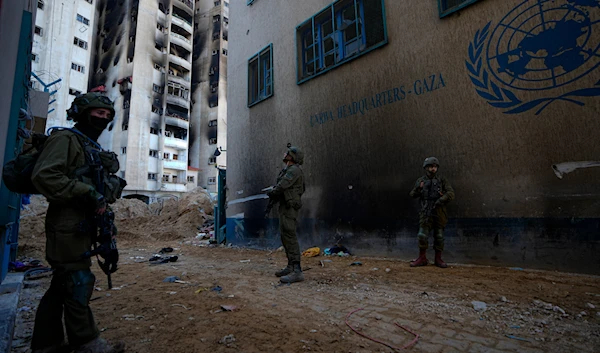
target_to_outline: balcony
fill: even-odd
[[[187,165],[186,161],[176,160],[164,160],[163,163],[163,169],[182,170],[187,170]]]
[[[170,125],[184,129],[188,130],[189,128],[189,124],[188,120],[181,117],[175,115],[171,116],[169,116],[165,114],[165,124]]]
[[[167,103],[174,104],[175,104],[186,109],[189,109],[189,105],[190,105],[189,99],[174,95],[170,94],[167,94]]]
[[[175,75],[169,74],[168,76],[168,80],[175,83],[180,84],[186,87],[190,87],[190,79],[188,78],[183,77]]]
[[[191,71],[191,63],[187,60],[176,55],[172,53],[170,53],[169,56],[169,61],[175,64],[180,66],[189,71]]]
[[[171,137],[165,137],[164,140],[164,146],[167,147],[172,147],[179,150],[187,150],[188,148],[188,141]]]
[[[193,33],[192,24],[183,19],[179,17],[175,14],[173,14],[171,21],[174,24],[189,32],[191,34]]]
[[[186,192],[187,188],[185,184],[181,183],[172,183],[162,182],[161,185],[161,191],[172,192]]]
[[[176,0],[175,2],[174,0],[174,5],[178,5],[183,4],[188,7],[186,8],[193,11],[193,6],[194,8],[193,2],[190,0]],[[180,6],[177,7],[181,8],[185,8],[186,7]]]
[[[192,49],[192,44],[191,40],[183,36],[176,33],[171,32],[170,35],[172,44],[173,43],[179,45],[191,51]]]

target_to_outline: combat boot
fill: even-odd
[[[293,265],[289,262],[288,261],[288,265],[284,268],[281,269],[274,274],[278,277],[280,277],[285,276],[289,274],[293,271]]]
[[[411,262],[410,263],[410,267],[414,267],[425,266],[428,264],[428,261],[426,257],[426,250],[424,249],[420,249],[419,256],[419,257]]]
[[[68,353],[72,351],[67,343],[62,343],[62,344],[49,347],[42,349],[36,349],[31,352],[35,353]]]
[[[105,339],[98,337],[91,341],[77,348],[73,353],[120,353],[124,352],[125,348],[125,344],[122,342],[117,342],[113,344],[108,343]]]
[[[291,283],[300,282],[304,280],[304,278],[300,264],[301,263],[296,263],[294,264],[293,265],[293,271],[289,274],[280,278],[280,282],[285,283]]]
[[[448,267],[446,263],[442,260],[441,255],[442,251],[436,250],[435,253],[435,265],[438,267],[442,268],[446,268]]]

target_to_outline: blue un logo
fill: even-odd
[[[491,30],[491,22],[477,32],[469,47],[469,57],[465,64],[478,94],[494,107],[506,109],[505,113],[512,114],[524,112],[535,108],[537,115],[555,101],[560,100],[582,105],[581,97],[600,96],[600,81],[591,87],[572,91],[558,96],[546,96],[530,101],[523,101],[518,98],[518,91],[548,91],[558,87],[565,86],[580,80],[598,68],[600,64],[600,0],[525,0],[512,10]]]

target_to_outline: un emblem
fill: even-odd
[[[597,69],[600,64],[600,0],[525,0],[511,11],[492,29],[490,21],[483,29],[477,31],[468,49],[469,57],[466,62],[466,67],[478,94],[494,107],[504,109],[506,114],[514,114],[536,109],[535,115],[539,114],[555,101],[564,101],[583,106],[582,97],[600,96],[600,81],[591,87],[571,91],[557,95],[550,94],[553,89],[574,83]],[[538,91],[541,98],[528,101],[524,101],[518,98],[518,91]]]

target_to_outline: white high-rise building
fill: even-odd
[[[77,94],[86,92],[88,85],[88,74],[92,50],[91,45],[94,33],[94,2],[99,0],[38,0],[33,43],[32,48],[32,71],[31,84],[35,90],[51,92],[46,127],[73,125],[66,118],[66,112]]]
[[[188,0],[97,0],[97,17],[96,40],[94,44],[94,59],[90,87],[104,86],[107,96],[115,102],[116,115],[114,121],[100,138],[99,142],[119,155],[122,176],[128,181],[123,196],[136,197],[150,202],[163,197],[177,197],[197,185],[197,170],[189,167],[190,163],[188,151],[190,126],[192,119],[190,115],[192,66],[194,3]]]

